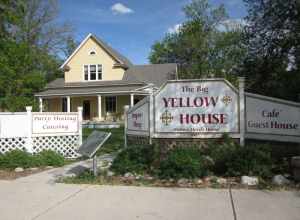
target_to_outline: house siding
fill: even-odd
[[[71,69],[67,72],[65,72],[65,83],[74,82],[80,82],[84,81],[84,75],[83,71],[84,65],[98,64],[102,64],[102,80],[122,80],[125,70],[122,68],[114,68],[113,66],[116,62],[93,38],[89,38],[71,59],[66,65]],[[93,50],[97,53],[94,55],[88,54]]]

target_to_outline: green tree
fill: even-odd
[[[243,63],[242,73],[248,78],[248,90],[267,95],[294,100],[297,100],[300,92],[300,15],[300,2],[297,0],[288,0],[284,1],[280,0],[244,0],[248,8],[247,25],[245,30],[244,41],[247,51],[247,55]]]
[[[59,68],[61,61],[56,54],[63,53],[67,45],[67,41],[71,36],[71,30],[65,25],[60,25],[55,22],[57,14],[57,1],[53,0],[18,0],[14,1],[0,0],[0,26],[1,30],[0,43],[0,108],[11,111],[23,111],[27,105],[32,105],[36,107],[36,101],[33,94],[40,91],[44,88],[46,82],[62,74]]]
[[[178,32],[166,35],[163,40],[154,44],[149,57],[150,63],[166,63],[173,62],[179,64],[179,78],[186,78],[219,77],[224,77],[232,81],[235,81],[240,63],[244,53],[244,49],[241,45],[241,41],[242,33],[241,28],[235,27],[236,28],[226,26],[226,22],[229,20],[223,5],[216,8],[209,5],[207,0],[194,0],[192,3],[184,7],[184,11],[188,20],[182,24]],[[227,27],[226,31],[221,31],[220,28],[222,25]]]

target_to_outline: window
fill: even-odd
[[[94,51],[90,51],[89,55],[90,54],[91,55],[95,55],[97,53]]]
[[[102,78],[102,66],[100,63],[98,66],[98,80],[101,80]]]
[[[67,98],[63,97],[65,98],[62,98],[62,112],[67,112]]]
[[[96,80],[96,65],[90,65],[90,80]]]
[[[102,65],[100,64],[97,65],[95,64],[91,65],[84,65],[84,80],[88,81],[93,80],[91,81],[98,80],[102,80]]]
[[[88,65],[84,65],[84,79],[87,80],[88,80],[88,76],[89,74],[88,69]]]
[[[111,113],[115,113],[116,111],[116,96],[108,96],[110,97],[106,97],[106,111]]]

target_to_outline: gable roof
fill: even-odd
[[[65,67],[65,66],[74,56],[87,41],[87,40],[91,38],[93,39],[111,56],[122,66],[126,68],[128,68],[133,65],[130,61],[129,59],[128,59],[124,56],[111,47],[103,41],[92,34],[90,32],[87,36],[74,51],[65,61],[60,67],[61,69]]]
[[[178,78],[177,75],[177,64],[175,63],[168,63],[164,64],[160,64],[140,65],[135,65],[126,70],[124,75],[123,78],[124,81],[129,81],[136,80],[145,83],[149,84],[153,84],[157,87],[161,86],[162,84],[168,80],[173,80]]]

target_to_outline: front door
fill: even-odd
[[[83,120],[90,120],[90,101],[88,100],[84,100],[83,103]]]

